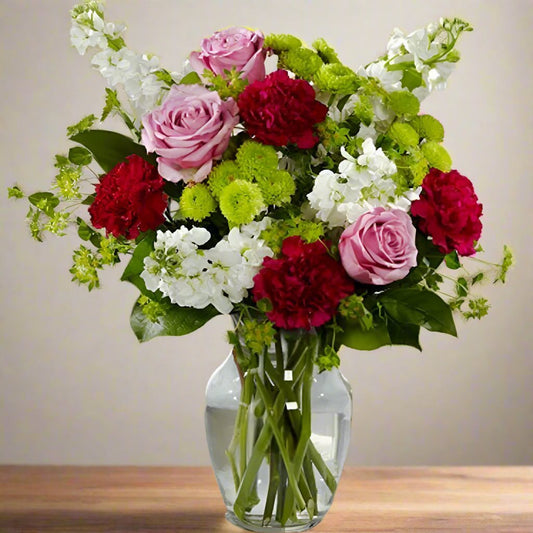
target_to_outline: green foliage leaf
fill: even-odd
[[[188,85],[193,84],[200,84],[201,82],[201,78],[194,70],[183,77],[179,83],[182,84]]]
[[[158,293],[153,293],[147,289],[143,280],[140,276],[144,269],[144,258],[152,252],[156,236],[156,232],[147,232],[144,236],[138,243],[129,262],[124,271],[121,277],[121,281],[128,281],[137,287],[141,293],[156,301],[160,301],[162,296]]]
[[[416,238],[416,246],[418,250],[418,256],[417,260],[419,264],[424,262],[433,269],[437,269],[443,261],[446,255],[440,251],[427,236],[417,231]]]
[[[145,147],[136,143],[130,138],[115,132],[104,130],[89,130],[82,133],[77,134],[71,137],[71,140],[84,146],[93,154],[94,158],[104,172],[108,172],[118,164],[123,161],[130,155],[134,154],[138,155],[150,163],[156,165],[155,155],[151,154],[147,154]]]
[[[435,331],[445,333],[456,336],[457,334],[450,306],[436,294],[428,290],[413,288],[401,288],[388,291],[379,296],[379,301],[388,315],[402,326],[407,325],[421,326],[431,331]]]
[[[458,252],[454,250],[446,255],[445,258],[445,262],[447,267],[454,270],[461,268],[461,265],[459,257],[457,253]]]
[[[219,313],[213,306],[209,306],[203,309],[198,309],[179,306],[171,303],[167,299],[159,303],[162,315],[158,317],[156,321],[153,321],[144,313],[140,304],[136,302],[131,313],[130,322],[131,327],[137,338],[141,342],[145,342],[157,336],[179,336],[187,334],[194,331],[202,326]]]
[[[394,345],[404,345],[411,346],[421,351],[421,347],[419,341],[419,337],[420,327],[412,324],[400,324],[389,318],[387,321],[387,327],[391,342]]]
[[[89,150],[83,147],[72,147],[69,151],[68,157],[69,161],[76,165],[84,166],[90,164],[92,160],[92,156]]]
[[[59,205],[60,201],[53,193],[49,192],[38,192],[33,194],[28,197],[29,202],[45,213],[50,217],[53,213],[55,208]]]

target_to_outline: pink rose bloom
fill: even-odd
[[[206,178],[211,170],[213,159],[220,159],[227,147],[233,129],[239,121],[237,103],[231,98],[223,102],[218,93],[197,85],[173,85],[161,106],[143,117],[142,141],[148,152],[157,152],[159,174],[168,181],[177,182],[182,180],[186,182],[192,181],[199,182]]]
[[[417,249],[415,243],[415,237],[416,231],[408,214],[400,209],[387,210],[382,207],[378,207],[361,216],[342,233],[339,244],[339,250],[342,263],[347,273],[355,280],[361,283],[376,285],[384,285],[403,278],[407,275],[410,269],[416,265]]]
[[[200,75],[207,69],[218,75],[224,75],[224,70],[230,71],[234,67],[242,73],[241,77],[247,79],[250,84],[265,77],[265,66],[266,50],[263,49],[264,37],[261,32],[255,32],[244,28],[235,27],[217,32],[209,38],[202,41],[201,52],[191,52],[189,59],[192,67]]]

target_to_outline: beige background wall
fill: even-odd
[[[108,0],[108,20],[125,20],[129,26],[129,47],[158,54],[169,69],[179,69],[185,55],[216,29],[230,25],[249,25],[267,32],[293,32],[309,41],[320,35],[336,46],[345,63],[355,66],[374,59],[383,50],[394,25],[411,31],[443,16],[461,16],[476,27],[459,45],[464,56],[444,93],[433,95],[422,108],[443,120],[454,165],[473,180],[484,207],[484,257],[497,259],[504,241],[512,245],[519,261],[506,287],[486,287],[493,309],[484,321],[459,325],[459,339],[423,334],[424,354],[398,347],[367,353],[343,350],[342,369],[354,388],[355,409],[350,464],[533,464],[533,369],[531,307],[531,211],[532,51],[533,2],[489,0],[323,1]],[[187,338],[161,338],[140,346],[129,329],[128,318],[136,290],[118,282],[120,267],[103,276],[103,290],[90,292],[70,283],[71,251],[77,239],[49,237],[44,246],[29,239],[24,220],[25,206],[8,200],[1,192],[1,249],[0,462],[19,463],[138,464],[208,464],[203,425],[203,393],[208,377],[228,352],[223,335],[230,322],[221,317]],[[104,84],[98,73],[68,45],[70,0],[0,0],[1,78],[0,145],[3,186],[19,181],[29,191],[47,187],[53,176],[52,154],[66,149],[65,128],[87,114],[102,109]]]

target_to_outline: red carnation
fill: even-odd
[[[96,228],[105,228],[107,233],[116,237],[123,236],[129,239],[134,239],[143,231],[157,228],[164,220],[164,211],[167,205],[167,198],[163,191],[164,180],[158,173],[156,168],[137,155],[130,155],[125,161],[120,163],[100,179],[100,183],[96,185],[96,198],[89,209],[92,224]]]
[[[456,250],[460,255],[467,256],[475,254],[474,245],[481,235],[482,224],[480,220],[482,213],[482,204],[479,203],[470,180],[455,170],[445,173],[432,168],[425,178],[422,184],[422,193],[420,199],[413,202],[411,206],[411,214],[417,218],[418,226],[422,232],[432,237],[433,242],[441,252],[446,253]]]
[[[275,259],[266,257],[263,261],[262,268],[254,278],[253,296],[256,302],[266,297],[271,301],[273,309],[267,313],[268,318],[278,327],[288,329],[319,327],[333,317],[340,301],[353,292],[353,282],[347,275],[340,263],[331,257],[325,244],[318,241],[307,244],[298,235],[284,239],[282,247],[282,257]]]
[[[313,130],[314,125],[321,122],[325,119],[328,109],[325,105],[315,100],[315,91],[307,81],[299,79],[291,79],[285,70],[277,70],[269,75],[263,80],[252,83],[241,93],[238,102],[241,117],[245,124],[250,135],[266,145],[284,146],[292,142],[302,149],[312,148],[319,140]]]

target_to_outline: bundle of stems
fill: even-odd
[[[337,481],[311,440],[311,389],[313,382],[313,372],[320,339],[316,333],[301,331],[297,334],[280,334],[272,347],[256,358],[254,365],[243,371],[238,362],[243,360],[245,347],[241,344],[234,346],[234,357],[241,376],[241,398],[235,421],[233,436],[226,452],[231,468],[235,485],[236,495],[233,509],[236,516],[243,521],[259,501],[257,495],[257,475],[262,464],[266,461],[269,471],[268,490],[263,512],[262,524],[267,525],[275,522],[282,526],[296,524],[313,518],[320,512],[317,495],[316,471],[320,475],[333,495]]]

